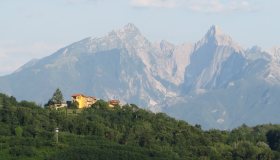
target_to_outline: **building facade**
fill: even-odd
[[[87,96],[83,94],[75,94],[71,96],[72,98],[72,102],[77,104],[77,106],[79,109],[82,108],[88,108],[97,101],[96,97]]]

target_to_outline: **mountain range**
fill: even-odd
[[[277,97],[280,93],[280,48],[276,48],[266,51],[257,46],[250,48],[243,48],[217,26],[212,26],[201,40],[196,43],[176,45],[164,40],[159,42],[151,42],[143,36],[137,27],[132,24],[127,24],[123,28],[111,31],[103,37],[89,37],[69,45],[42,59],[32,60],[18,69],[12,74],[0,77],[0,91],[13,96],[20,100],[32,100],[38,103],[44,103],[49,99],[56,88],[60,88],[66,100],[74,93],[82,93],[104,99],[119,99],[124,103],[134,103],[156,112],[164,112],[176,118],[185,120],[192,124],[201,124],[203,128],[208,129],[212,128],[229,129],[236,127],[244,123],[250,125],[266,123],[280,123],[280,98]]]

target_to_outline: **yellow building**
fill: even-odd
[[[80,110],[80,108],[88,108],[97,101],[96,97],[87,96],[82,94],[75,94],[70,97],[72,97],[72,101],[73,103],[77,103],[79,105],[77,106]]]

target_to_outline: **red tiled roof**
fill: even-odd
[[[87,97],[85,95],[81,94],[74,94],[70,97],[75,97],[80,96]]]
[[[109,100],[109,104],[110,104],[114,105],[115,103],[115,105],[120,103],[120,101],[118,100]]]

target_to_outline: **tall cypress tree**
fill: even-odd
[[[57,104],[62,104],[64,100],[63,94],[62,93],[60,89],[58,88],[57,88],[52,97],[50,101],[52,102],[50,103]]]

